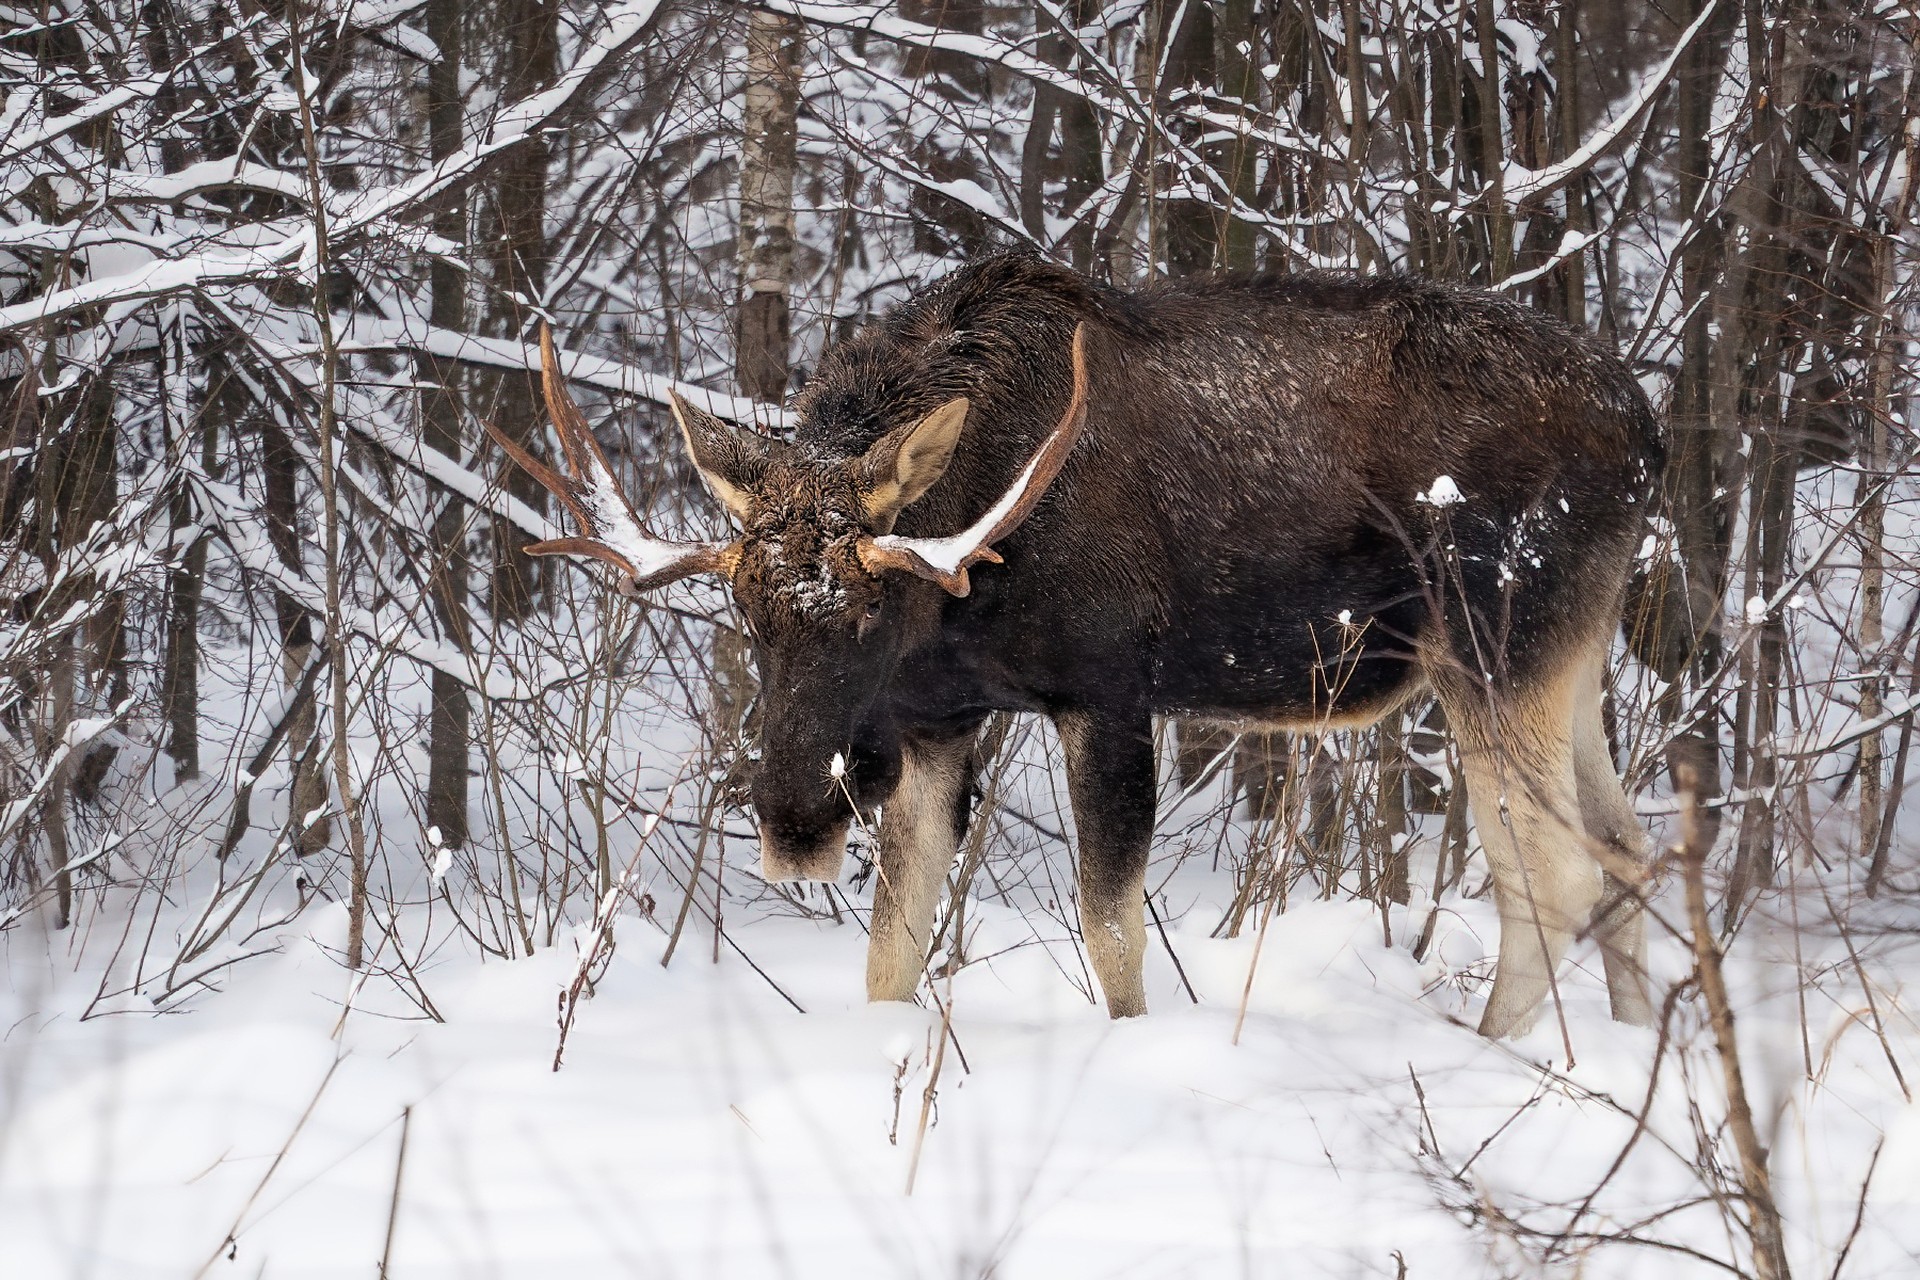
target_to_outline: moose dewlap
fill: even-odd
[[[826,353],[796,403],[795,439],[776,442],[674,401],[689,454],[740,530],[731,542],[679,544],[652,538],[621,494],[546,350],[546,392],[569,470],[564,477],[513,451],[569,508],[582,534],[531,548],[612,562],[638,590],[702,571],[727,577],[749,627],[762,684],[762,759],[750,785],[769,879],[836,878],[853,806],[884,805],[867,982],[872,999],[909,999],[918,983],[943,878],[968,822],[979,727],[994,710],[1040,711],[1057,723],[1077,832],[1083,938],[1113,1016],[1143,1013],[1143,883],[1155,818],[1154,714],[1314,729],[1370,723],[1424,689],[1436,694],[1460,743],[1473,814],[1490,862],[1502,925],[1498,970],[1480,1030],[1502,1036],[1529,1024],[1570,939],[1589,929],[1600,942],[1615,1017],[1648,1019],[1640,887],[1647,845],[1615,773],[1601,722],[1603,667],[1665,447],[1659,420],[1623,364],[1578,332],[1494,295],[1401,278],[1209,276],[1121,292],[1024,255],[974,261]]]

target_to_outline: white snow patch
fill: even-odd
[[[1428,490],[1416,496],[1416,501],[1443,509],[1465,502],[1463,493],[1450,475],[1442,474],[1436,478]]]

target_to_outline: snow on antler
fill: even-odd
[[[970,594],[968,568],[977,562],[1002,563],[1002,558],[991,545],[1014,530],[1031,514],[1056,477],[1084,427],[1086,416],[1085,324],[1076,327],[1072,343],[1073,391],[1068,407],[1049,437],[994,506],[964,531],[943,537],[921,538],[885,535],[866,540],[861,547],[862,560],[871,570],[900,569],[935,582],[957,597]]]
[[[619,486],[606,459],[578,407],[565,390],[549,328],[541,326],[542,381],[547,406],[566,459],[568,475],[561,476],[489,424],[486,428],[512,459],[559,499],[580,527],[580,535],[539,542],[526,547],[527,554],[592,557],[617,566],[631,581],[631,591],[657,587],[698,571],[726,572],[728,543],[716,542],[676,542],[651,535]]]

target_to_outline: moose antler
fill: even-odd
[[[902,570],[936,583],[958,598],[970,594],[969,567],[979,562],[1003,563],[992,544],[1013,531],[1032,513],[1059,472],[1085,425],[1087,381],[1084,353],[1086,325],[1077,325],[1072,341],[1073,392],[1062,419],[999,501],[972,525],[958,534],[937,538],[917,538],[887,535],[863,539],[857,550],[868,571]]]
[[[569,555],[595,558],[616,566],[627,576],[629,593],[661,586],[691,574],[710,571],[728,575],[734,558],[733,544],[718,541],[678,542],[657,538],[649,532],[621,490],[582,413],[566,391],[559,369],[549,325],[542,324],[540,334],[543,388],[547,407],[566,459],[568,475],[562,477],[487,422],[486,430],[517,464],[553,493],[577,522],[581,535],[541,541],[524,548],[529,555]]]

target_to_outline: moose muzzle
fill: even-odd
[[[762,821],[759,828],[761,851],[761,874],[768,882],[832,882],[839,879],[844,862],[849,822],[844,818],[830,824],[823,830],[818,828],[798,829]]]

